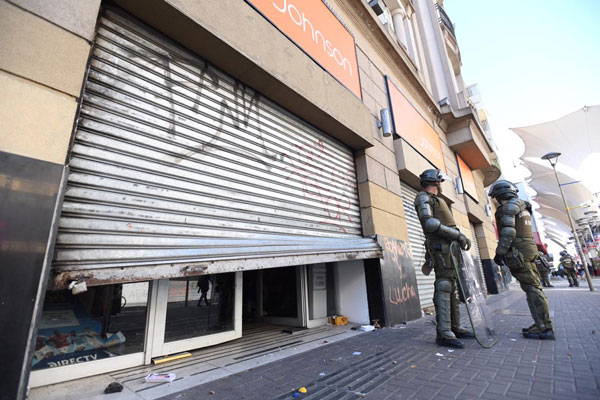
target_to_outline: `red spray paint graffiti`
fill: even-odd
[[[347,233],[346,228],[339,223],[346,220],[352,224],[352,217],[348,214],[351,204],[350,199],[345,194],[335,195],[328,194],[323,186],[326,181],[340,182],[346,185],[355,185],[348,177],[353,175],[353,171],[341,171],[327,165],[324,161],[332,159],[326,150],[323,141],[319,139],[314,145],[295,145],[295,151],[293,155],[282,154],[282,159],[287,159],[289,165],[284,169],[289,172],[286,179],[298,179],[302,184],[303,197],[316,200],[321,204],[321,209],[327,214],[327,218],[321,220],[318,224],[332,225],[337,227],[340,231]]]

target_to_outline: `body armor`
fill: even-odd
[[[547,257],[543,252],[539,251],[538,253],[538,257],[535,262],[541,282],[543,287],[554,287],[550,283],[548,276],[550,272],[550,266],[546,258]]]
[[[459,304],[457,296],[456,273],[451,260],[450,249],[451,242],[458,241],[463,249],[470,247],[470,241],[456,228],[456,224],[448,206],[445,201],[431,193],[423,191],[417,195],[414,205],[426,238],[426,244],[427,256],[435,271],[434,296],[434,302],[436,313],[437,338],[436,343],[458,348],[463,345],[455,337],[467,334],[460,326],[460,319]]]
[[[531,217],[532,209],[529,203],[516,197],[510,185],[505,184],[503,180],[501,185],[493,188],[491,192],[501,199],[501,203],[495,215],[497,225],[499,232],[499,240],[494,260],[505,261],[512,274],[519,282],[522,289],[525,293],[529,309],[535,324],[523,330],[523,335],[528,338],[554,339],[552,320],[550,317],[549,304],[541,285],[535,262],[538,257],[537,247],[533,239]]]
[[[571,256],[567,254],[565,255],[563,255],[560,259],[560,263],[567,269],[575,269],[575,262],[572,256]]]
[[[415,199],[415,208],[417,213],[427,240],[432,243],[436,243],[442,240],[450,242],[459,239],[460,233],[456,228],[456,224],[452,215],[446,203],[435,195],[427,192],[420,192]]]
[[[569,283],[569,287],[579,286],[579,282],[577,277],[575,260],[566,252],[561,252],[560,264],[564,266],[564,276],[565,274]]]
[[[495,215],[500,237],[496,253],[500,255],[505,255],[508,251],[515,239],[533,241],[531,217],[531,204],[518,198],[511,198],[499,207]]]

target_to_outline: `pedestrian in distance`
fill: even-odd
[[[197,306],[201,306],[202,301],[204,300],[205,304],[209,307],[210,303],[207,297],[208,291],[209,290],[210,276],[208,275],[200,275],[198,279],[198,290],[201,294],[201,295],[198,301]]]
[[[561,257],[559,267],[562,266],[563,268],[562,270],[567,279],[569,283],[569,287],[579,287],[579,282],[576,273],[576,265],[575,261],[572,256],[567,253],[566,249],[560,252]]]
[[[507,180],[499,180],[490,189],[489,196],[494,199],[498,206],[495,217],[499,233],[499,239],[494,260],[495,264],[508,266],[512,274],[519,282],[522,289],[526,295],[527,302],[534,324],[527,328],[523,328],[522,332],[524,337],[529,338],[547,339],[554,340],[554,334],[552,320],[550,316],[549,303],[541,285],[535,262],[538,257],[538,250],[533,238],[531,222],[531,204],[518,198],[516,186]]]
[[[434,290],[434,303],[436,318],[436,343],[443,346],[457,348],[464,348],[464,344],[458,338],[474,338],[473,333],[460,327],[460,320],[459,301],[457,295],[457,276],[450,250],[451,242],[458,242],[462,250],[468,250],[471,245],[470,240],[456,228],[456,224],[448,206],[440,196],[443,179],[439,170],[435,169],[429,169],[420,174],[420,184],[423,189],[416,197],[414,205],[426,238],[425,247],[435,275]]]

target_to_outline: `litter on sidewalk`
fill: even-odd
[[[352,353],[352,354],[357,356],[362,354],[360,353],[362,352],[356,351]]]
[[[120,383],[116,382],[112,382],[105,388],[104,393],[107,394],[115,393],[120,392],[123,390],[123,386]]]
[[[171,382],[176,379],[176,374],[174,373],[151,373],[145,377],[145,382],[151,383],[164,382]]]

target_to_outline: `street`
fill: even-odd
[[[483,349],[473,340],[465,340],[465,349],[450,351],[435,344],[434,316],[427,316],[404,326],[383,329],[363,334],[313,350],[167,396],[162,399],[279,399],[294,398],[294,391],[303,386],[308,392],[298,397],[309,399],[446,399],[501,399],[598,399],[600,395],[600,293],[589,291],[584,280],[579,288],[569,288],[565,280],[553,280],[554,287],[546,290],[554,317],[555,341],[542,341],[522,338],[520,329],[531,324],[524,294],[516,284],[511,285],[511,291],[489,297],[488,301],[497,332],[498,344],[491,349]],[[600,287],[600,279],[595,278],[593,284]]]

